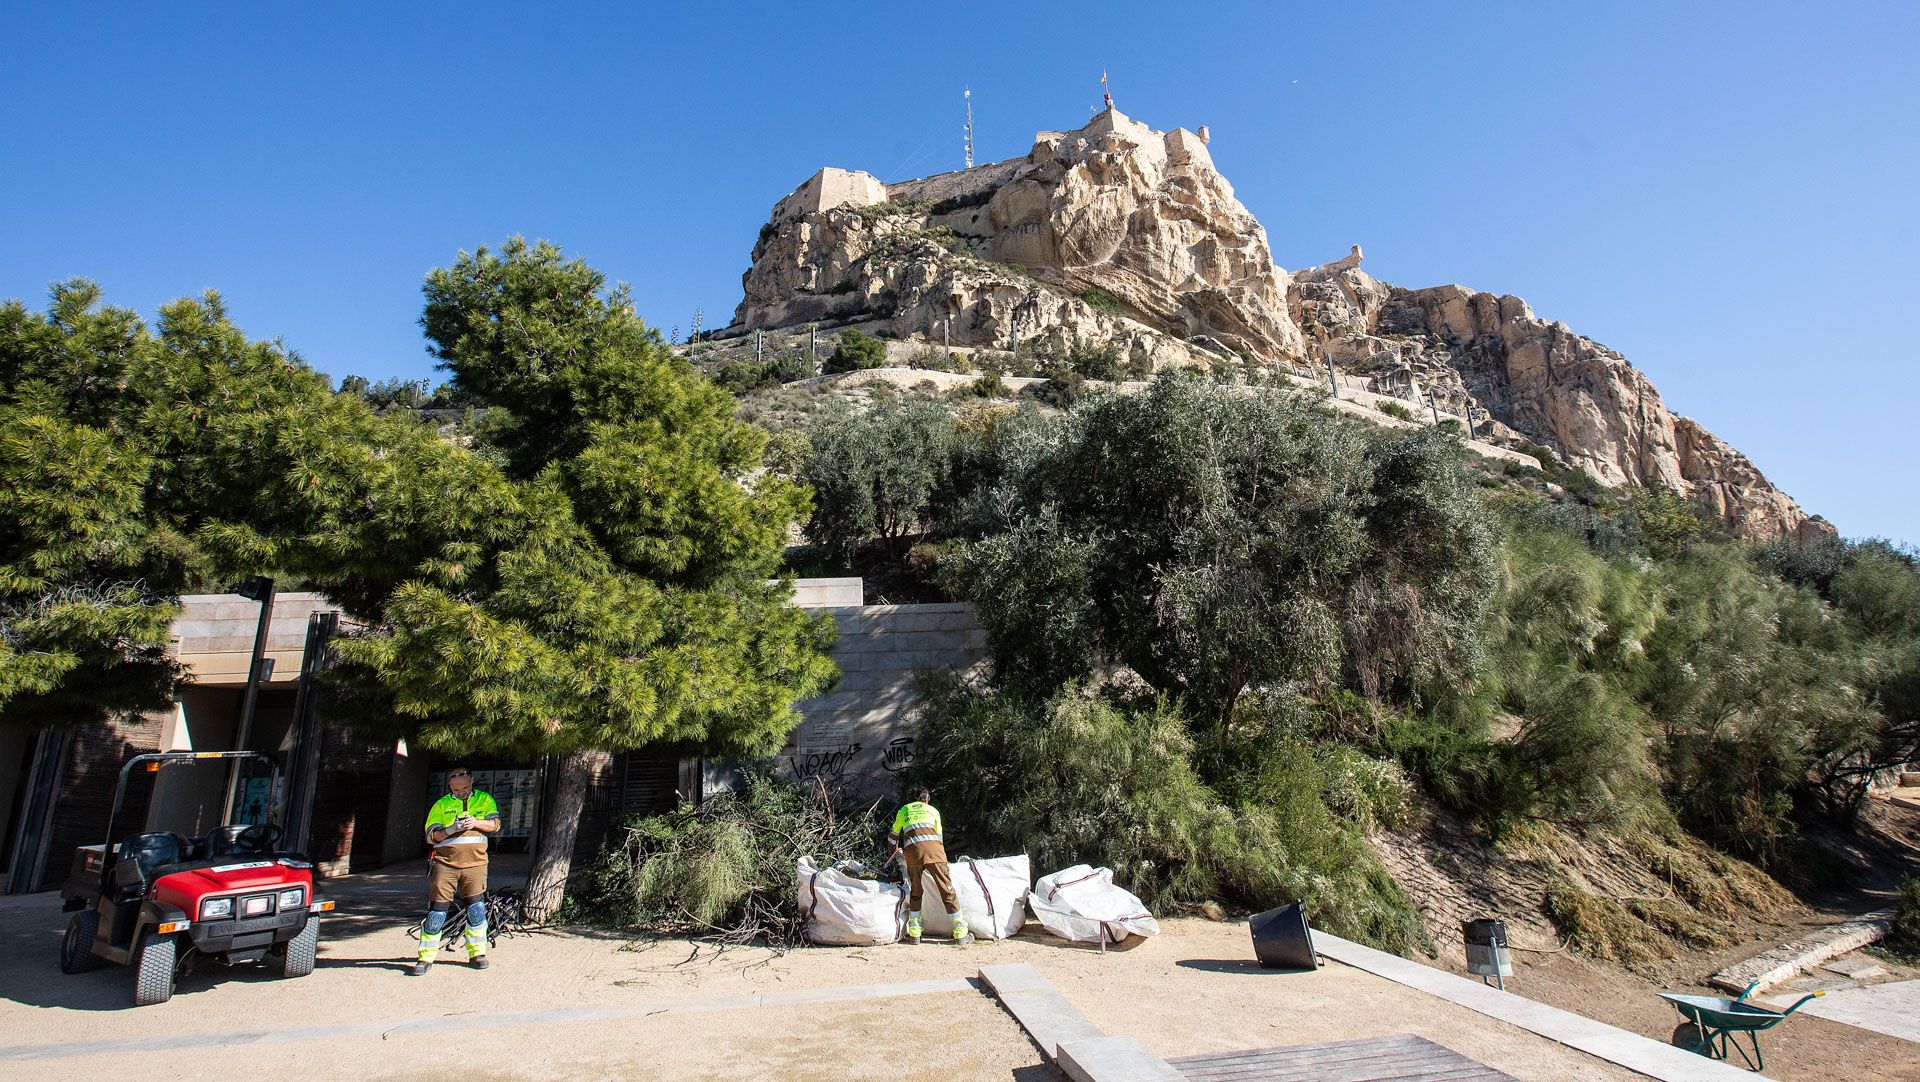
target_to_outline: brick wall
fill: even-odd
[[[57,887],[70,872],[73,853],[78,846],[102,843],[122,764],[135,755],[159,750],[163,719],[158,715],[83,727],[74,733],[64,761],[41,888]],[[153,776],[143,772],[129,781],[128,799],[114,825],[115,842],[144,829]]]

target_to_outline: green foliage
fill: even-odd
[[[1662,559],[1678,556],[1709,533],[1710,525],[1691,501],[1673,489],[1657,486],[1633,489],[1631,506],[1650,555]]]
[[[1820,535],[1810,539],[1787,537],[1775,538],[1755,546],[1751,551],[1756,562],[1764,570],[1790,584],[1808,587],[1829,598],[1832,581],[1847,564],[1851,551],[1847,542],[1836,536]]]
[[[772,751],[797,719],[792,703],[828,686],[830,625],[787,604],[787,585],[771,580],[790,524],[807,506],[804,490],[774,473],[745,480],[761,463],[765,434],[735,420],[732,398],[704,381],[634,316],[626,292],[549,244],[529,245],[515,238],[496,255],[483,248],[428,276],[425,327],[462,391],[509,406],[519,423],[502,437],[508,475],[489,477],[450,447],[439,457],[473,476],[462,486],[430,472],[418,481],[440,504],[431,511],[463,535],[412,566],[424,571],[385,597],[383,623],[342,643],[335,677],[370,726],[384,713],[404,720],[427,746],[527,753],[629,747],[657,740],[688,741],[721,753],[762,754]]]
[[[949,451],[949,427],[946,409],[932,398],[878,398],[870,408],[857,414],[834,413],[825,417],[810,430],[812,450],[800,474],[814,493],[814,511],[807,528],[809,538],[841,558],[849,558],[858,544],[876,535],[890,543],[898,556],[905,556],[907,536],[922,530],[937,488],[945,481]]]
[[[570,898],[568,916],[588,924],[660,934],[715,935],[731,941],[759,941],[792,947],[803,941],[804,925],[794,890],[795,863],[800,856],[811,855],[823,863],[850,856],[876,863],[880,840],[886,828],[877,802],[856,800],[821,785],[803,786],[755,772],[740,791],[713,796],[700,806],[626,821]]]
[[[1730,852],[1778,865],[1794,851],[1792,812],[1803,794],[1840,817],[1852,814],[1872,770],[1911,755],[1915,733],[1901,725],[1900,664],[1907,565],[1867,555],[1826,577],[1838,593],[1850,581],[1873,582],[1854,603],[1863,618],[1760,570],[1773,557],[1699,539],[1681,505],[1666,501],[1681,527],[1674,529],[1636,493],[1618,552],[1599,551],[1553,517],[1527,513],[1514,517],[1501,549],[1501,587],[1487,615],[1487,665],[1476,684],[1438,700],[1433,711],[1392,720],[1382,741],[1449,804],[1499,824],[1529,819],[1620,829],[1637,824],[1654,829],[1669,815]],[[1876,641],[1869,627],[1892,637]]]
[[[880,367],[885,364],[886,357],[885,342],[854,329],[848,329],[841,337],[838,347],[825,364],[825,372],[838,373]]]
[[[906,366],[915,369],[961,373],[971,373],[972,366],[963,355],[956,354],[930,343],[917,348],[907,359]]]
[[[812,377],[816,374],[803,349],[791,348],[776,351],[772,357],[760,362],[749,360],[734,361],[722,364],[714,376],[714,383],[736,395],[745,395],[764,388],[776,387]]]
[[[1067,409],[1084,397],[1086,380],[1077,373],[1070,372],[1062,376],[1051,377],[1040,383],[1030,385],[1023,389],[1022,394],[1029,396],[1042,403],[1057,409]]]
[[[308,523],[296,498],[331,458],[357,462],[389,445],[402,460],[409,442],[424,436],[417,425],[382,426],[356,398],[332,395],[327,381],[273,345],[248,342],[229,321],[217,293],[166,305],[153,329],[128,310],[101,307],[98,287],[78,280],[55,286],[44,316],[12,301],[0,307],[0,482],[10,497],[0,505],[0,719],[31,726],[78,724],[166,703],[179,673],[166,653],[176,596],[184,590],[222,586],[246,572],[273,569],[296,576],[335,558],[311,545],[285,552],[284,539],[301,537]]]
[[[1078,294],[1081,300],[1096,310],[1109,315],[1118,317],[1126,315],[1126,309],[1122,302],[1111,293],[1096,287],[1089,287]]]
[[[1586,471],[1566,465],[1556,453],[1550,449],[1533,443],[1522,443],[1517,449],[1537,460],[1546,480],[1562,488],[1569,495],[1584,502],[1591,502],[1600,498],[1607,492],[1607,487]]]
[[[1489,540],[1459,469],[1457,448],[1428,432],[1371,435],[1329,423],[1305,400],[1276,393],[1236,394],[1183,375],[1166,375],[1142,395],[1093,398],[1012,456],[991,500],[999,519],[961,550],[950,571],[956,591],[973,600],[988,630],[1001,685],[1037,695],[1089,673],[1101,657],[1124,662],[1161,692],[1180,695],[1201,714],[1223,724],[1247,686],[1347,678],[1372,694],[1419,685],[1472,662],[1478,610],[1490,588]]]
[[[1002,378],[1001,371],[994,369],[983,369],[982,374],[976,379],[960,389],[966,397],[973,397],[989,399],[1004,399],[1012,396],[1012,391]]]
[[[1058,381],[1066,381],[1074,377],[1111,382],[1121,379],[1125,374],[1119,345],[1111,342],[1096,342],[1078,336],[1071,342],[1063,345],[1047,344],[1033,354],[1034,374]]]
[[[1403,421],[1412,422],[1416,420],[1412,410],[1402,403],[1391,399],[1382,399],[1376,402],[1376,408],[1381,412],[1389,416]]]
[[[1372,854],[1357,826],[1328,810],[1326,792],[1353,792],[1352,782],[1329,782],[1313,752],[1293,745],[1268,748],[1268,768],[1231,794],[1210,788],[1196,771],[1188,721],[1166,700],[1130,708],[1116,706],[1068,687],[1042,704],[1001,693],[973,693],[949,679],[927,685],[927,709],[909,782],[928,783],[948,825],[949,848],[976,852],[1025,851],[1047,869],[1083,862],[1114,868],[1116,879],[1155,910],[1219,898],[1254,910],[1304,898],[1318,926],[1396,951],[1433,950],[1415,911]]]
[[[1891,954],[1910,963],[1920,960],[1920,879],[1909,877],[1903,883],[1891,927],[1881,947]]]

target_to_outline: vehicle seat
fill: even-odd
[[[116,879],[124,878],[118,870],[129,860],[137,867],[139,884],[151,881],[156,870],[168,865],[180,863],[185,859],[192,843],[179,833],[163,831],[139,833],[131,836],[119,846]]]
[[[227,825],[215,828],[208,833],[202,845],[206,859],[214,859],[235,854],[261,852],[258,848],[239,844],[240,835],[251,828],[250,824],[241,823]]]

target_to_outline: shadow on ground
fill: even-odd
[[[1314,970],[1292,970],[1264,968],[1257,961],[1249,959],[1184,959],[1176,962],[1179,967],[1209,972],[1234,973],[1280,977],[1311,974]]]

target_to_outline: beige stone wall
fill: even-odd
[[[260,611],[259,604],[234,594],[189,595],[182,598],[182,611],[172,626],[173,653],[185,664],[195,683],[207,686],[239,686],[245,683]],[[270,687],[292,686],[298,678],[309,617],[315,612],[336,611],[337,607],[317,593],[290,592],[277,595],[267,641],[267,655],[276,662]]]
[[[886,201],[889,195],[887,186],[871,174],[829,167],[823,168],[775,206],[771,218],[774,222],[839,206],[864,206]]]
[[[954,171],[886,185],[891,199],[902,202],[926,200],[938,201],[992,190],[1011,180],[1028,159],[1023,157],[977,166],[973,169]]]

